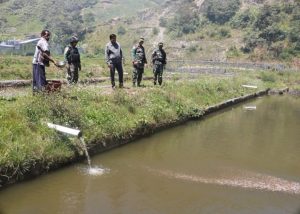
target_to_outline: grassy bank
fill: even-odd
[[[299,73],[245,72],[237,72],[232,76],[199,76],[198,78],[182,80],[167,80],[163,87],[154,87],[147,82],[145,88],[131,88],[114,90],[97,87],[97,85],[77,86],[63,89],[60,93],[22,96],[13,101],[0,100],[0,186],[10,178],[21,178],[33,167],[38,165],[45,170],[58,164],[62,164],[83,156],[77,145],[76,139],[63,135],[47,128],[46,122],[50,122],[82,130],[88,146],[97,142],[101,142],[113,139],[122,140],[136,134],[138,130],[142,131],[146,127],[155,127],[187,118],[197,117],[201,115],[206,107],[219,103],[228,99],[245,95],[267,88],[279,88],[289,86],[299,88],[300,78]],[[259,86],[256,90],[241,87],[242,84],[253,84]]]

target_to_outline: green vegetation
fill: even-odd
[[[232,30],[241,32],[243,37],[242,44],[238,49],[245,54],[242,56],[248,55],[248,59],[261,61],[266,60],[292,61],[298,58],[300,54],[300,44],[299,40],[300,30],[300,3],[296,1],[282,1],[257,3],[256,5],[249,5],[241,7],[241,2],[238,0],[232,0],[228,1],[216,0],[205,1],[199,10],[195,10],[196,7],[194,1],[185,0],[183,6],[176,10],[174,17],[167,19],[160,18],[160,26],[166,26],[171,37],[178,39],[186,38],[186,35],[196,35],[192,37],[197,40],[209,41],[211,38],[221,42],[227,46],[227,50],[231,48],[230,41],[234,41],[235,37],[239,38],[239,34],[233,34]],[[237,60],[242,54],[235,55]],[[227,55],[233,58],[232,52]],[[226,39],[232,37],[232,40],[225,41]]]
[[[278,61],[292,63],[299,58],[300,52],[300,22],[299,18],[300,4],[298,0],[258,1],[254,4],[248,1],[232,0],[225,1],[221,0],[205,0],[201,6],[196,5],[197,1],[187,0],[162,1],[144,0],[116,0],[112,1],[88,0],[63,1],[47,2],[40,0],[29,0],[25,2],[20,0],[8,0],[0,4],[0,40],[38,36],[42,28],[49,28],[53,34],[52,40],[53,52],[60,53],[66,45],[70,36],[76,33],[79,37],[84,51],[88,56],[103,55],[103,50],[109,34],[113,32],[118,34],[125,53],[128,53],[138,37],[143,36],[147,39],[145,44],[147,48],[147,42],[154,42],[161,34],[162,28],[166,29],[163,38],[168,47],[176,47],[181,41],[185,41],[184,47],[177,57],[187,57],[192,50],[194,58],[214,59],[214,56],[221,54],[216,60],[227,58],[232,60],[237,59],[263,61]],[[195,50],[188,43],[194,44],[195,42],[206,44]],[[32,51],[29,47],[22,50],[23,55],[32,55]],[[233,53],[231,47],[235,47],[237,51]],[[36,9],[32,11],[32,5],[36,5]],[[222,46],[222,51],[215,46]]]
[[[23,39],[26,36],[38,35],[43,28],[50,29],[53,35],[53,40],[58,46],[61,45],[68,44],[69,39],[72,35],[76,34],[81,40],[85,38],[86,34],[93,32],[98,28],[99,23],[102,24],[114,18],[129,18],[135,16],[138,12],[147,8],[155,7],[165,2],[164,1],[142,0],[119,0],[108,3],[109,1],[103,2],[99,0],[60,0],[54,1],[32,0],[22,1],[24,0],[9,0],[0,5],[0,40],[11,39],[15,37]],[[120,17],[120,11],[122,11],[122,15]]]
[[[262,55],[267,55],[264,57],[286,60],[290,60],[294,57],[298,57],[300,53],[299,50],[300,39],[299,35],[300,23],[300,18],[299,14],[300,8],[300,3],[287,3],[283,4],[266,5],[261,8],[255,17],[253,15],[254,13],[248,10],[244,15],[241,15],[234,20],[233,25],[242,28],[246,28],[248,32],[244,39],[245,43],[243,50],[244,52],[253,53],[257,50],[262,49],[266,50],[267,52],[256,53],[257,57],[262,57]],[[243,20],[249,20],[247,26]]]
[[[188,0],[185,0],[182,7],[179,8],[176,12],[174,18],[170,19],[166,25],[167,25],[168,32],[175,36],[175,37],[179,37],[185,34],[193,33],[197,32],[196,31],[199,27],[199,18],[198,14],[194,11],[190,11],[192,7],[195,7],[194,3],[190,3],[192,2]],[[160,25],[164,25],[164,22],[162,18],[160,21]]]
[[[109,73],[104,60],[104,48],[110,33],[117,33],[127,63],[124,67],[125,72],[131,75],[132,68],[129,52],[140,36],[144,36],[147,55],[149,62],[152,43],[159,39],[163,39],[170,58],[206,59],[206,55],[215,56],[223,54],[229,59],[278,60],[290,61],[296,58],[299,66],[300,44],[300,1],[277,1],[269,5],[265,4],[247,5],[242,8],[239,0],[206,0],[201,7],[197,7],[195,1],[189,0],[160,1],[156,0],[118,0],[114,1],[82,0],[47,1],[39,0],[11,0],[1,1],[0,5],[0,39],[32,37],[39,34],[42,28],[50,28],[53,34],[51,43],[54,49],[62,49],[71,35],[76,34],[80,37],[79,47],[83,48],[80,80],[97,77],[108,77]],[[33,166],[38,165],[45,169],[59,163],[63,163],[82,155],[74,140],[47,128],[46,123],[51,122],[83,130],[88,146],[104,141],[109,143],[113,140],[121,140],[144,132],[182,119],[201,116],[205,108],[226,100],[253,92],[241,87],[242,84],[256,84],[260,89],[291,86],[299,89],[300,74],[295,72],[255,71],[235,71],[233,77],[223,76],[201,76],[201,78],[190,80],[166,80],[164,86],[155,88],[145,81],[147,88],[116,90],[111,92],[95,85],[66,87],[59,93],[20,96],[15,98],[0,97],[0,175],[20,177]],[[31,56],[0,55],[0,80],[32,79],[32,47],[24,47],[22,52]],[[52,65],[47,70],[47,79],[65,78],[65,71]],[[146,68],[145,76],[152,75],[151,68]],[[63,60],[63,55],[54,55],[54,59]],[[155,14],[165,14],[169,16],[159,16],[155,21]],[[25,93],[31,94],[30,88],[24,88]],[[37,5],[33,11],[32,5]],[[144,10],[150,7],[154,10]],[[160,32],[167,32],[163,36]]]
[[[223,24],[229,21],[236,13],[239,10],[240,6],[240,0],[229,0],[225,1],[221,0],[211,0],[209,1],[205,1],[203,6],[203,10],[204,14],[208,20],[212,22],[212,23]]]
[[[260,90],[269,87],[282,87],[295,84],[300,78],[299,73],[252,72],[236,72],[233,78],[204,76],[199,79],[180,81],[171,80],[166,81],[164,87],[152,87],[147,84],[147,89],[114,90],[111,94],[103,93],[105,89],[97,88],[93,86],[78,86],[65,88],[61,93],[21,96],[14,100],[0,99],[0,117],[1,121],[0,132],[0,164],[1,174],[9,176],[22,176],[28,169],[37,164],[47,168],[58,163],[63,163],[71,159],[82,155],[74,140],[47,128],[46,123],[50,122],[83,130],[85,138],[88,145],[112,139],[119,140],[126,138],[147,130],[185,118],[201,116],[204,108],[226,100],[253,92],[253,90],[246,89],[240,86],[246,83],[256,84]]]
[[[23,80],[32,80],[32,56],[14,56],[16,55],[11,56],[7,55],[3,56],[0,55],[0,80],[17,80],[15,79]],[[80,76],[79,80],[83,80],[93,78],[108,77],[109,75],[108,69],[103,55],[99,56],[87,55],[81,55],[82,63],[82,69],[79,74]],[[49,65],[51,66],[46,68],[46,73],[47,79],[65,79],[66,69],[61,69],[56,67],[52,64]],[[132,71],[132,66],[129,59],[124,66],[124,69],[130,76]],[[151,74],[151,67],[145,69],[146,74]],[[63,56],[54,56],[55,59],[59,60],[63,60]]]

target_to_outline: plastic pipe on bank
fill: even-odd
[[[248,85],[242,85],[242,87],[249,88],[251,88],[256,89],[257,87],[258,86]]]
[[[82,133],[83,135],[82,131],[81,131],[77,129],[70,128],[59,125],[54,124],[50,123],[47,123],[48,127],[64,133],[67,134],[75,136],[79,138],[82,137]]]

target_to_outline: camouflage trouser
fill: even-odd
[[[157,79],[160,86],[162,83],[162,78],[164,65],[162,64],[155,64],[153,65],[154,81],[154,85],[156,85],[157,81]]]
[[[133,84],[134,86],[137,82],[137,84],[139,87],[142,80],[142,78],[144,71],[144,67],[140,67],[134,66],[132,78]]]
[[[74,84],[78,82],[79,74],[78,76],[79,70],[79,65],[75,64],[68,64],[67,67],[67,79],[69,84]]]

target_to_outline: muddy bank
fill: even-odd
[[[290,90],[287,92],[291,95],[295,96],[300,97],[300,90]]]
[[[124,133],[117,138],[111,137],[112,138],[100,139],[89,143],[89,153],[92,155],[101,153],[109,150],[126,144],[143,137],[162,130],[168,128],[181,124],[193,119],[200,119],[211,113],[256,97],[266,95],[272,92],[268,89],[259,91],[259,92],[236,98],[230,99],[226,101],[213,106],[211,106],[205,109],[195,109],[197,114],[192,114],[198,116],[187,116],[174,121],[168,123],[154,124],[145,124],[141,125],[136,129],[129,133]],[[71,158],[60,159],[60,161],[54,163],[40,162],[32,166],[27,166],[26,170],[23,170],[23,174],[18,174],[11,170],[7,169],[6,171],[0,170],[0,182],[1,188],[20,181],[31,179],[51,171],[67,166],[76,162],[85,160],[87,158],[79,152],[73,157]],[[289,89],[283,89],[281,91],[285,92]]]

